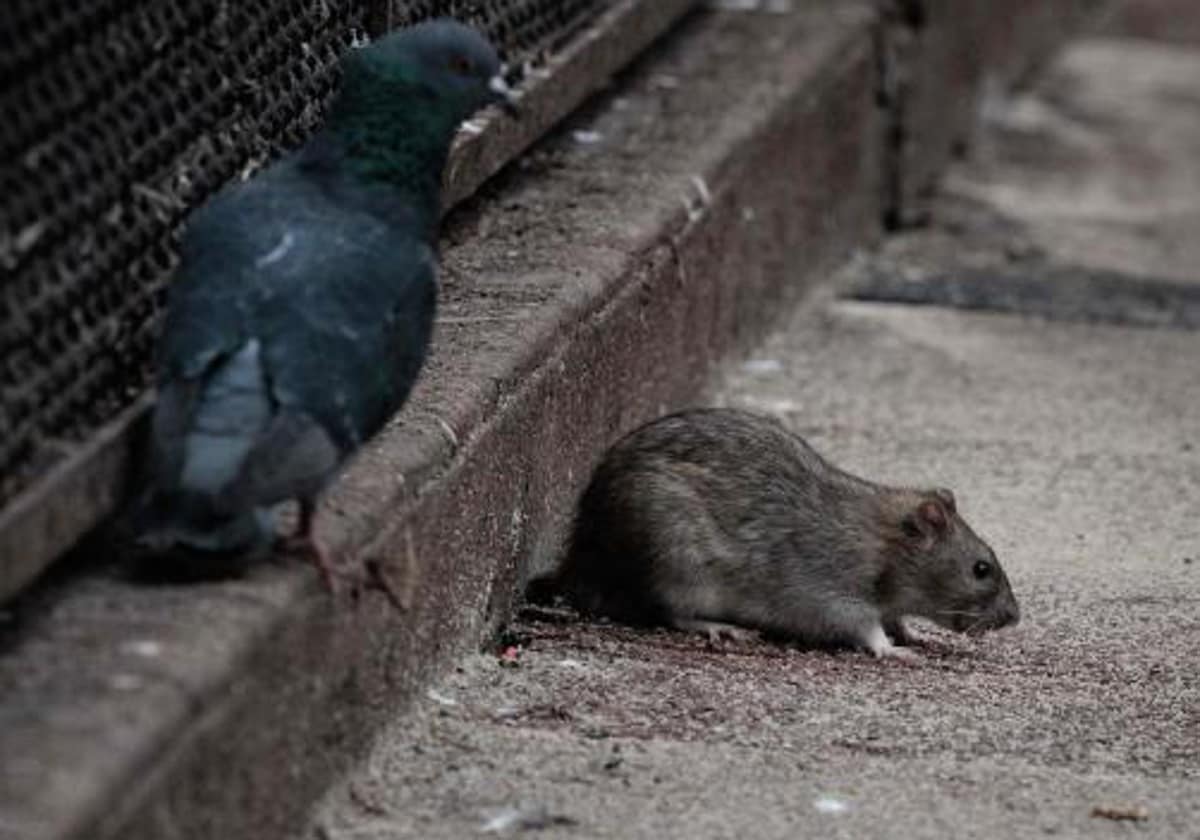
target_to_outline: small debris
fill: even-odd
[[[604,135],[598,131],[588,130],[577,130],[572,132],[572,138],[575,143],[582,145],[595,145],[600,143],[604,140]]]
[[[745,362],[742,367],[745,372],[754,374],[767,373],[774,373],[782,370],[782,363],[776,359],[752,359]]]
[[[460,130],[464,133],[471,135],[477,135],[482,134],[485,128],[484,122],[480,120],[470,119],[463,122],[460,126]]]
[[[1190,565],[1194,562],[1194,558],[1190,557],[1184,557],[1182,561],[1184,565]]]
[[[815,809],[820,813],[833,814],[846,813],[849,809],[849,804],[846,800],[832,796],[819,796],[813,803]]]
[[[555,826],[569,826],[578,824],[576,820],[566,815],[552,814],[543,806],[521,806],[502,809],[486,819],[480,829],[480,833],[502,833],[539,830]]]
[[[460,446],[460,441],[458,435],[453,427],[445,419],[438,415],[434,415],[434,419],[452,447],[456,451]]]
[[[504,648],[499,657],[499,664],[503,667],[515,668],[519,666],[519,649],[515,646],[511,645]]]
[[[1114,821],[1130,821],[1137,822],[1149,820],[1149,812],[1141,806],[1122,807],[1112,806],[1097,806],[1093,807],[1090,814],[1091,818],[1099,818]]]
[[[558,662],[558,665],[563,668],[578,670],[585,670],[586,666],[578,660],[567,658]]]
[[[443,707],[457,707],[459,704],[457,700],[442,694],[433,689],[429,689],[426,693],[427,698]]]
[[[552,703],[538,703],[522,707],[518,706],[505,706],[496,710],[495,715],[497,719],[510,721],[519,719],[523,721],[536,722],[565,722],[573,719],[572,714],[563,707]]]
[[[794,400],[783,398],[765,398],[747,397],[739,401],[747,408],[754,410],[759,410],[782,415],[795,414],[801,411],[802,405]]]
[[[712,203],[712,195],[705,180],[700,174],[693,174],[689,179],[695,191],[695,197],[683,196],[682,202],[690,222],[694,222],[703,216],[706,209]]]
[[[133,640],[122,645],[122,649],[126,652],[134,655],[149,658],[154,658],[162,655],[162,644],[153,640]]]

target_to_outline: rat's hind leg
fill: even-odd
[[[737,551],[697,497],[694,490],[684,482],[679,482],[644,506],[639,514],[645,518],[642,532],[649,535],[647,555],[651,559],[646,579],[662,623],[690,632],[699,632],[715,642],[722,637],[737,639],[753,637],[754,632],[738,625],[746,624],[725,609],[729,601],[728,576],[740,565]]]
[[[711,644],[717,644],[724,640],[739,642],[746,642],[756,640],[761,637],[759,631],[721,622],[692,619],[674,618],[671,625],[681,631],[698,633],[706,637]]]

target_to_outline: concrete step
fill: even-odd
[[[760,642],[709,643],[692,634],[587,621],[566,609],[528,609],[508,629],[509,655],[470,654],[376,740],[369,755],[318,807],[304,839],[393,840],[530,832],[546,838],[863,838],[1194,837],[1200,796],[1200,680],[1195,653],[1200,644],[1200,337],[1194,330],[1195,262],[1185,258],[1196,234],[1176,224],[1174,197],[1191,189],[1197,139],[1161,146],[1172,134],[1151,129],[1200,119],[1200,100],[1165,96],[1197,86],[1163,83],[1161,53],[1141,43],[1083,40],[1068,48],[1036,87],[1005,106],[1019,113],[1070,78],[1055,111],[1082,114],[1100,89],[1143,84],[1142,96],[1121,100],[1087,123],[1089,164],[1075,167],[1044,137],[1017,158],[1002,121],[980,138],[980,158],[955,166],[925,230],[902,232],[854,259],[742,360],[730,359],[701,400],[775,415],[844,469],[889,484],[953,487],[964,516],[996,550],[1022,605],[1021,625],[976,640],[925,625],[916,665]],[[1140,212],[1098,214],[1080,195],[1122,197]],[[873,303],[886,280],[924,306]],[[1150,288],[1172,296],[1146,317]],[[1138,128],[1125,121],[1132,110],[1146,117]],[[1112,247],[1078,248],[1087,237]]]

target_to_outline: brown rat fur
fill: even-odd
[[[814,645],[861,647],[881,656],[895,653],[908,640],[900,618],[919,615],[958,631],[979,632],[1017,623],[1020,610],[994,553],[959,516],[951,491],[885,487],[856,477],[833,466],[776,421],[736,410],[702,409],[671,415],[647,424],[617,443],[602,459],[580,501],[568,554],[553,584],[584,610],[632,623],[664,624],[718,635],[752,629]]]

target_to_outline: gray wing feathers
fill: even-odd
[[[236,495],[252,503],[269,504],[295,498],[310,498],[316,495],[340,461],[340,453],[330,437],[316,422],[301,414],[285,411],[276,415],[256,444],[243,467]]]
[[[196,403],[189,427],[181,443],[183,452],[177,486],[182,492],[213,495],[217,500],[237,482],[253,447],[271,420],[272,409],[258,341],[252,339],[213,371]],[[237,499],[226,496],[228,504],[236,504]]]
[[[270,539],[268,507],[284,500],[314,496],[339,462],[341,455],[328,436],[314,421],[296,412],[281,411],[272,397],[259,341],[252,338],[227,357],[219,358],[200,380],[171,380],[162,387],[154,420],[154,478],[162,512],[148,541],[159,546],[181,543],[205,551],[242,550]]]

